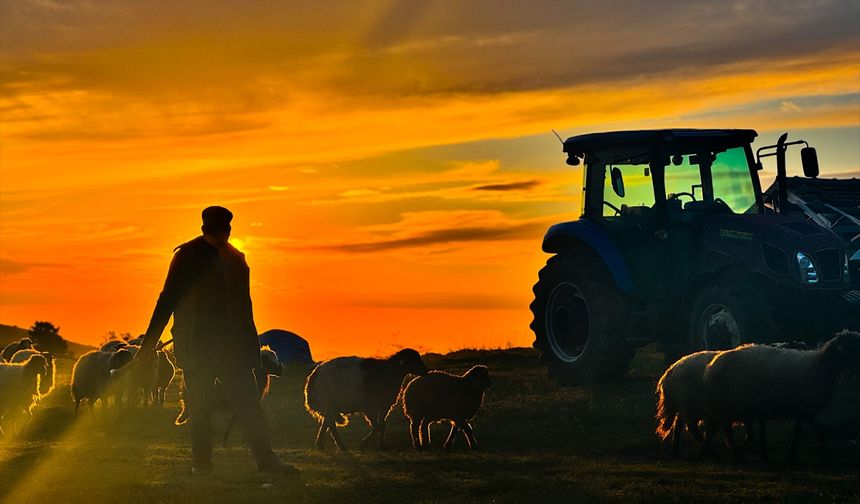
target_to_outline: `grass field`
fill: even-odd
[[[460,372],[477,363],[489,365],[494,381],[474,427],[482,451],[469,453],[461,437],[450,454],[436,448],[428,454],[413,451],[401,410],[392,413],[387,431],[388,451],[336,453],[332,448],[322,453],[311,449],[317,425],[301,407],[304,370],[293,369],[275,383],[265,405],[275,446],[284,461],[298,466],[303,479],[271,479],[257,474],[236,430],[232,447],[216,450],[214,474],[194,477],[189,472],[188,428],[173,426],[177,393],[173,386],[165,408],[117,409],[86,411],[74,419],[67,385],[61,385],[40,404],[26,433],[15,439],[0,440],[0,502],[126,502],[151,504],[161,502],[522,502],[530,500],[545,502],[860,502],[860,451],[855,443],[860,429],[860,393],[856,379],[846,384],[822,419],[831,430],[832,461],[823,463],[812,433],[803,437],[796,466],[784,462],[790,431],[788,423],[774,424],[770,434],[773,463],[762,464],[751,446],[747,464],[734,463],[720,443],[720,459],[700,460],[690,438],[685,438],[681,456],[674,460],[653,434],[654,387],[660,368],[660,355],[646,348],[637,354],[630,374],[617,382],[586,388],[560,388],[548,379],[532,350],[463,351],[425,357],[430,367]],[[357,416],[342,432],[345,443],[354,448],[367,427]],[[437,426],[432,432],[437,443],[443,439],[447,427]],[[68,369],[63,369],[60,383],[68,382]],[[215,419],[216,430],[222,427],[225,419]]]

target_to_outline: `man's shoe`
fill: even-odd
[[[192,475],[197,476],[203,476],[208,475],[212,473],[213,467],[211,463],[207,464],[194,464],[191,469]]]

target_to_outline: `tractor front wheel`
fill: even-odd
[[[579,385],[609,380],[625,373],[634,350],[626,343],[626,328],[629,300],[617,287],[602,259],[589,250],[581,250],[574,254],[561,254],[551,257],[539,274],[539,279],[533,289],[535,297],[530,307],[534,317],[531,327],[536,337],[534,346],[541,354],[550,374],[562,385]]]

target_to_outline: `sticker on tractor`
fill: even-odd
[[[725,238],[741,240],[753,240],[754,234],[735,230],[723,229],[719,229],[719,236]]]

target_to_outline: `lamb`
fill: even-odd
[[[379,449],[385,449],[384,436],[385,422],[398,398],[404,378],[407,374],[426,375],[428,371],[418,352],[407,348],[386,359],[352,357],[338,357],[319,364],[308,377],[305,386],[305,408],[320,424],[315,444],[318,449],[324,450],[324,435],[328,431],[339,451],[346,451],[337,433],[337,428],[348,424],[348,415],[361,412],[372,429],[361,441],[359,447],[364,448],[374,435],[378,435]]]
[[[46,374],[40,379],[39,392],[40,397],[47,395],[53,389],[55,382],[55,373],[56,369],[54,356],[49,352],[40,352],[34,349],[24,349],[16,352],[12,357],[10,362],[15,363],[21,363],[25,362],[31,357],[35,355],[40,355],[44,357],[46,361]]]
[[[33,348],[32,340],[28,338],[23,338],[19,340],[10,343],[3,348],[1,355],[3,360],[10,363],[12,357],[16,352],[20,350],[29,349]]]
[[[82,399],[87,399],[90,409],[97,400],[102,400],[102,405],[106,406],[107,395],[110,391],[108,386],[117,384],[111,373],[121,368],[133,360],[133,354],[124,348],[113,352],[95,350],[82,355],[75,364],[72,372],[71,385],[71,392],[75,403],[74,411],[76,415]]]
[[[483,401],[485,390],[492,385],[487,366],[478,365],[473,367],[460,377],[441,371],[433,371],[424,376],[417,377],[410,381],[403,391],[403,410],[410,424],[410,431],[414,447],[419,450],[426,450],[430,448],[429,424],[439,421],[447,421],[451,423],[451,429],[444,445],[445,450],[450,449],[458,432],[462,431],[470,449],[478,449],[470,421],[474,418]]]
[[[261,350],[261,358],[262,368],[253,370],[258,389],[260,401],[264,400],[268,394],[272,376],[283,376],[283,367],[275,352],[265,345]],[[212,399],[209,403],[209,416],[212,412],[230,410],[229,402],[220,384],[215,382]],[[175,425],[182,425],[187,422],[190,414],[184,399],[184,385],[180,392],[180,405],[181,409],[175,421]],[[230,433],[236,422],[235,412],[233,413],[222,436],[222,445],[227,446]]]
[[[32,416],[31,412],[40,395],[39,390],[40,381],[47,373],[48,364],[44,356],[36,354],[27,358],[24,362],[16,363],[0,363],[0,420],[14,428],[15,415],[23,412],[26,416],[25,426]],[[0,436],[4,435],[4,428],[0,424]]]
[[[800,436],[803,422],[810,423],[818,432],[823,455],[827,459],[824,430],[815,417],[831,400],[841,373],[851,368],[860,370],[860,333],[844,330],[816,350],[801,350],[777,348],[766,345],[746,345],[718,354],[708,366],[703,376],[705,407],[705,449],[709,448],[714,436],[720,428],[725,429],[727,441],[737,457],[742,457],[739,446],[732,439],[730,426],[733,421],[742,420],[749,425],[750,421],[760,421],[762,459],[768,460],[764,422],[770,420],[791,419],[796,422],[789,455],[790,461],[796,458],[797,441]]]

